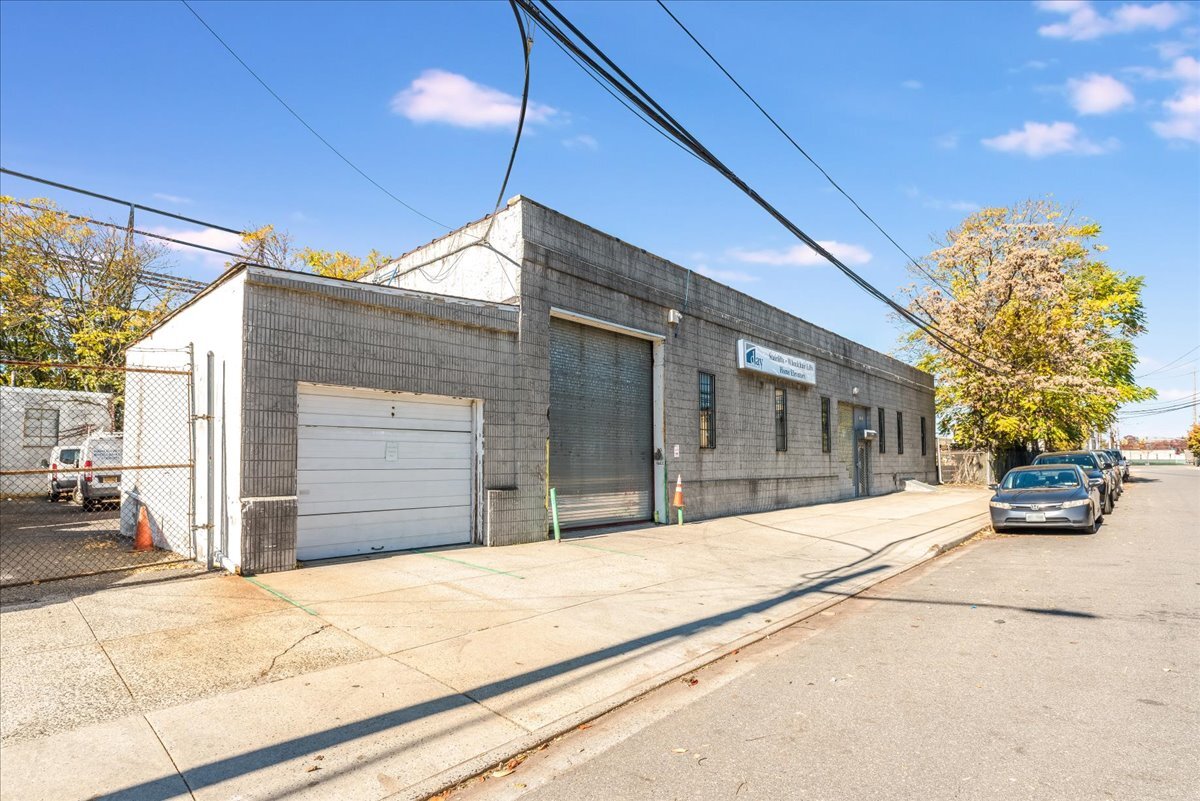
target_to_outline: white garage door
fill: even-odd
[[[471,400],[301,384],[298,397],[298,498],[297,559],[304,560],[471,542],[474,459],[473,407]]]

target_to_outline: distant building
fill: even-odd
[[[47,481],[44,475],[7,475],[12,471],[37,470],[55,446],[80,443],[90,432],[113,430],[113,396],[109,393],[18,387],[0,386],[0,493],[7,495],[37,494],[45,490]]]

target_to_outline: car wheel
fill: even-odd
[[[1113,512],[1114,508],[1114,503],[1111,495],[1106,493],[1103,502],[1103,514],[1109,514]]]
[[[58,502],[61,498],[61,493],[57,491],[51,490],[49,493],[48,498],[49,502],[54,503]]]
[[[1091,525],[1087,530],[1087,534],[1096,534],[1099,530],[1101,526],[1102,518],[1101,516],[1094,516]]]

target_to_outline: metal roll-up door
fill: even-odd
[[[307,560],[471,542],[474,442],[474,412],[471,400],[464,399],[302,384],[298,389],[297,451],[297,559]]]
[[[556,489],[560,523],[567,528],[644,521],[652,518],[653,415],[652,408],[652,342],[552,317],[550,333],[550,485]]]

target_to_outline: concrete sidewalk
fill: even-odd
[[[913,565],[987,525],[985,491],[943,488],[675,526],[654,527],[498,549],[440,549],[333,563],[249,580],[226,575],[114,589],[31,604],[5,604],[0,615],[0,799],[166,799],[421,798]]]

